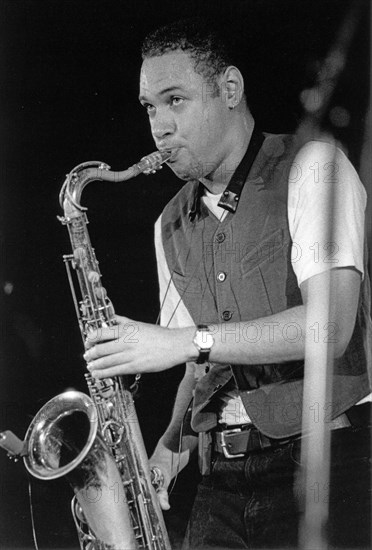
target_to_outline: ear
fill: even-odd
[[[235,108],[240,102],[243,96],[244,90],[244,80],[242,75],[240,71],[237,67],[233,66],[229,66],[224,72],[222,85],[223,87],[223,93],[227,107],[231,110]]]

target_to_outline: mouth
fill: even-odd
[[[177,159],[178,154],[180,149],[178,148],[176,148],[171,150],[171,156],[168,160],[168,161],[170,164],[174,163]]]
[[[166,164],[174,162],[176,157],[179,150],[179,148],[165,148],[160,150],[163,152],[164,152],[170,153],[170,157],[166,160]]]

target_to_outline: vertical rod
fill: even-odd
[[[326,530],[329,513],[329,492],[331,453],[331,433],[325,420],[330,418],[332,410],[332,378],[334,358],[334,344],[327,339],[327,323],[338,323],[334,316],[334,306],[341,297],[337,296],[331,285],[331,270],[323,275],[324,283],[321,290],[314,280],[309,279],[308,302],[306,317],[305,367],[304,378],[304,396],[302,426],[301,468],[300,472],[303,513],[299,531],[299,549],[304,550],[326,550],[328,546]],[[355,2],[344,20],[334,44],[323,63],[316,85],[304,95],[305,116],[298,130],[299,139],[304,142],[321,136],[323,122],[328,113],[336,85],[345,66],[349,49],[361,16],[361,2]],[[327,204],[321,206],[327,210],[328,227],[324,228],[323,243],[333,243],[334,228],[333,223],[335,180],[328,196]],[[335,163],[336,144],[328,161]],[[315,307],[313,296],[317,293],[315,303],[323,305]]]

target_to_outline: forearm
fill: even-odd
[[[327,343],[336,358],[344,353],[352,335],[357,309],[360,285],[360,274],[354,269],[334,269],[330,272],[312,277],[301,286],[304,304],[283,311],[279,313],[245,322],[210,325],[215,341],[210,354],[210,361],[218,363],[245,364],[276,363],[303,359],[305,355],[305,343]],[[187,354],[185,360],[195,360],[199,354],[192,343],[185,347]],[[190,334],[185,332],[185,343]]]
[[[183,434],[183,423],[192,399],[192,395],[195,384],[195,378],[191,367],[187,367],[186,373],[179,386],[170,423],[164,434],[160,439],[150,459],[151,466],[158,466],[162,471],[168,484],[171,479],[188,464],[192,452],[196,449],[198,441],[197,437],[188,433]]]
[[[302,305],[273,315],[245,322],[231,323],[225,323],[217,325],[208,325],[215,341],[210,354],[210,361],[218,363],[242,364],[275,363],[300,359],[304,357],[306,325],[306,308]],[[179,329],[184,331],[184,360],[190,361],[197,360],[198,352],[192,341],[192,329]]]
[[[164,436],[160,439],[152,455],[149,460],[151,468],[155,466],[159,467],[165,478],[165,485],[168,486],[170,481],[189,463],[190,457],[195,449],[197,448],[198,442],[198,437],[189,435],[182,437],[181,450],[176,452],[169,447]]]
[[[212,348],[210,356],[211,361],[220,363],[243,364],[275,363],[302,359],[304,356],[306,328],[306,308],[302,305],[267,317],[259,318],[248,322],[230,323],[210,326],[215,342]]]

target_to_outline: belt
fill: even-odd
[[[215,452],[223,453],[226,458],[234,458],[243,457],[249,452],[282,445],[289,442],[302,437],[302,433],[287,438],[279,439],[270,438],[264,435],[252,424],[244,424],[246,425],[236,426],[220,431],[213,432],[214,448]],[[342,414],[327,424],[328,429],[333,430],[353,426],[360,426],[365,424],[358,411],[362,409],[362,405],[352,407],[348,412]]]
[[[226,458],[234,458],[243,457],[249,452],[267,448],[275,445],[275,441],[279,444],[283,444],[294,438],[283,440],[275,440],[265,436],[252,424],[219,431],[214,432],[214,450],[217,452],[223,453]]]

